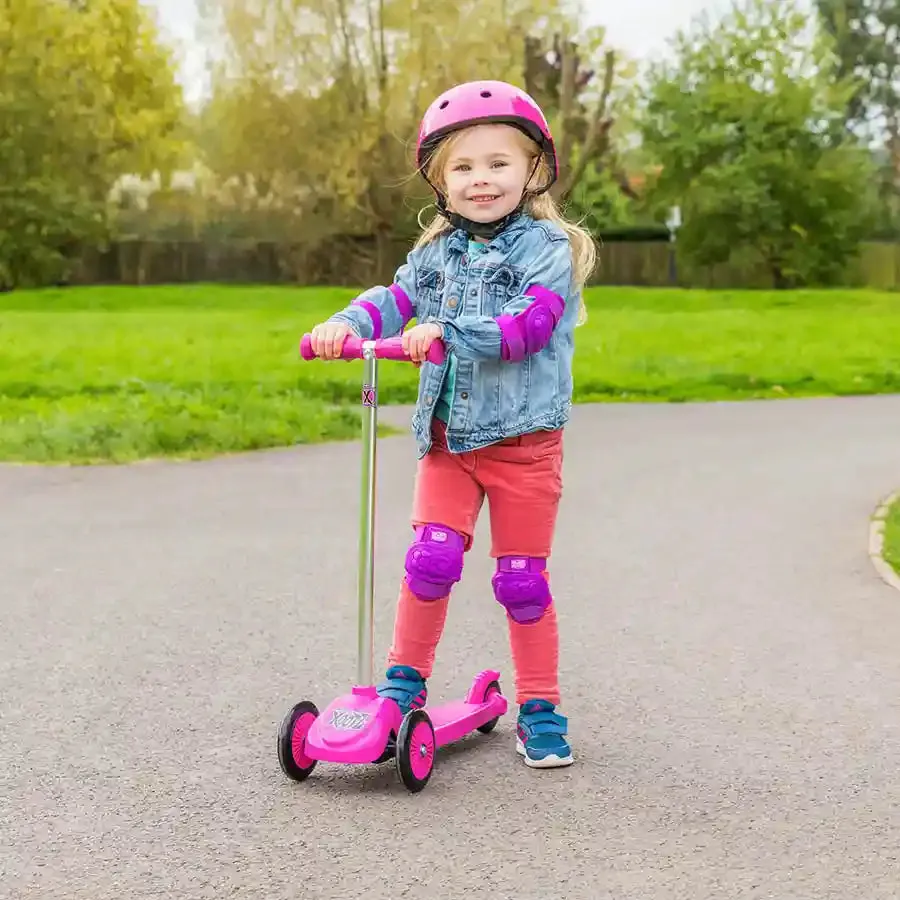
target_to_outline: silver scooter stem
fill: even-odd
[[[357,685],[366,686],[374,684],[373,658],[374,654],[374,527],[375,521],[378,362],[375,352],[375,341],[368,341],[363,344],[364,372],[362,390],[362,463],[360,505],[360,521],[358,559],[358,656]]]

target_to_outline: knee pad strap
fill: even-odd
[[[427,524],[416,528],[414,540],[407,552],[405,563],[406,573],[405,580],[411,591],[421,600],[435,600],[447,596],[456,582],[461,579],[465,542],[464,537],[454,530],[438,524]]]
[[[497,570],[491,581],[496,600],[503,605],[511,619],[520,624],[531,624],[541,619],[552,600],[549,584],[545,576],[546,559],[537,557],[505,556],[497,559]]]

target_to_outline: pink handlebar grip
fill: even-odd
[[[374,341],[376,358],[403,361],[410,361],[410,356],[402,349],[402,337],[398,336]],[[363,345],[367,341],[349,334],[343,342],[341,356],[343,360],[361,359],[363,355]],[[438,338],[430,346],[425,359],[438,366],[445,361],[446,352],[443,342]],[[304,334],[300,344],[300,354],[303,359],[308,361],[317,358],[312,349],[311,334]]]

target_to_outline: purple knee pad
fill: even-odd
[[[512,620],[520,624],[531,624],[540,620],[553,599],[544,573],[547,559],[535,557],[505,556],[497,559],[497,570],[492,579],[492,585],[496,599],[506,608],[507,613]]]
[[[411,591],[421,600],[435,600],[447,596],[455,583],[459,581],[462,573],[465,542],[462,536],[452,529],[435,523],[416,527],[414,541],[407,551],[405,563],[406,571],[405,580]]]

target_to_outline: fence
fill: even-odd
[[[762,263],[749,263],[742,265],[735,263],[709,267],[692,266],[676,259],[671,245],[657,242],[631,243],[626,242],[606,245],[601,251],[601,264],[593,283],[610,285],[673,286],[713,289],[772,288],[772,275]],[[884,290],[900,290],[900,242],[864,242],[860,247],[858,256],[849,266],[841,282],[848,287],[865,287]]]
[[[371,237],[340,237],[318,247],[261,241],[232,241],[225,243],[139,240],[118,242],[104,251],[89,251],[78,260],[70,282],[74,284],[149,284],[212,282],[360,286],[377,283],[375,243]],[[607,243],[600,248],[599,264],[591,281],[595,285],[716,288],[771,288],[771,274],[760,264],[695,267],[676,260],[671,244],[657,241],[627,242]],[[843,280],[846,286],[900,291],[900,243],[870,242],[862,244],[858,258],[851,264]],[[398,240],[392,243],[391,271],[402,263],[409,248],[408,242]]]

